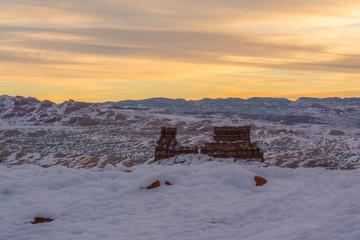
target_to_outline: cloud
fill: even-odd
[[[94,28],[49,29],[28,28],[26,33],[40,33],[49,35],[49,39],[38,40],[33,37],[23,37],[24,40],[17,40],[7,45],[15,47],[28,48],[40,51],[50,51],[80,54],[114,56],[130,56],[162,58],[184,61],[198,61],[214,63],[225,63],[223,56],[229,55],[242,56],[281,58],[285,55],[290,56],[297,53],[306,53],[323,52],[323,47],[288,43],[275,43],[263,41],[261,37],[246,35],[234,35],[219,33],[202,32],[180,31],[164,31],[154,30]],[[18,33],[23,31],[23,27],[16,27],[0,26],[0,31],[11,33]],[[63,34],[67,36],[73,36],[77,40],[65,40],[61,41],[51,38],[51,34]]]
[[[2,13],[0,20],[0,49],[1,75],[0,84],[12,82],[15,90],[19,82],[35,82],[48,87],[61,85],[62,96],[68,96],[69,91],[73,94],[83,86],[93,97],[120,96],[116,91],[123,92],[127,99],[160,96],[162,91],[168,93],[167,97],[199,98],[209,96],[235,96],[239,94],[277,96],[303,94],[312,89],[332,92],[335,86],[341,90],[340,81],[346,82],[346,89],[358,89],[358,79],[360,71],[360,57],[355,51],[358,47],[360,30],[357,29],[360,6],[358,1],[322,0],[296,0],[292,1],[276,0],[200,0],[196,1],[142,0],[135,1],[119,0],[72,1],[68,0],[5,0],[0,2]],[[91,96],[82,90],[81,96]],[[351,95],[355,92],[343,90]],[[318,85],[310,85],[312,81]]]

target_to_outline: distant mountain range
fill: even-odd
[[[140,108],[149,108],[169,111],[175,113],[180,113],[196,115],[224,114],[229,115],[236,115],[245,119],[264,120],[275,122],[285,121],[289,123],[311,123],[326,124],[342,126],[360,127],[360,98],[300,98],[294,101],[283,98],[251,98],[246,100],[239,98],[191,100],[159,98],[154,98],[143,100],[129,100],[116,102],[94,103],[77,102],[72,100],[66,101],[60,104],[56,104],[48,100],[40,101],[35,98],[29,97],[27,98],[19,96],[14,97],[3,95],[0,98],[0,120],[7,122],[20,122],[37,125],[46,125],[51,124],[87,126],[103,124],[116,124],[117,122],[126,120],[125,116],[121,114],[121,110]]]
[[[163,108],[173,112],[192,114],[215,114],[219,113],[230,114],[235,114],[247,119],[260,120],[266,120],[276,122],[285,120],[296,123],[314,123],[338,125],[360,126],[360,98],[307,98],[303,97],[293,101],[283,98],[251,98],[246,100],[239,98],[215,99],[190,100],[178,99],[155,98],[135,101],[129,100],[116,103],[122,106],[135,106]]]

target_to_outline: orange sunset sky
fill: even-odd
[[[0,94],[29,96],[60,102],[69,99],[91,102],[113,101],[159,97],[194,99],[237,97],[241,98],[260,97],[285,97],[291,99],[302,97],[360,97],[360,1],[320,0],[190,0],[175,1],[171,0],[75,0],[0,0]]]

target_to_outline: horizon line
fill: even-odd
[[[297,97],[299,98],[293,100],[285,97],[256,97],[244,98],[239,97],[217,98],[209,98],[207,97],[199,99],[192,99],[178,98],[158,97],[154,97],[142,99],[129,99],[114,101],[105,101],[101,102],[95,101],[81,101],[72,99],[68,99],[63,101],[53,101],[49,99],[45,99],[41,100],[39,98],[31,96],[23,96],[19,95],[13,96],[5,94],[1,94],[0,97],[4,97],[2,96],[14,98],[19,97],[30,99],[35,99],[41,102],[44,101],[50,101],[57,104],[60,104],[71,101],[77,102],[94,103],[112,103],[130,101],[142,101],[156,99],[177,100],[183,100],[187,102],[193,101],[212,100],[219,100],[236,99],[240,99],[245,101],[253,99],[280,99],[287,100],[292,102],[296,102],[300,99],[337,99],[343,100],[348,99],[360,99],[360,97],[343,97],[345,98],[333,96],[335,97]]]

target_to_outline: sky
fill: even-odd
[[[138,0],[134,1],[116,0],[0,0],[0,94],[28,96],[60,102],[70,99],[91,102],[116,101],[128,99],[144,99],[154,97],[195,99],[218,98],[283,97],[294,100],[300,97],[360,97],[360,0],[201,0]]]

